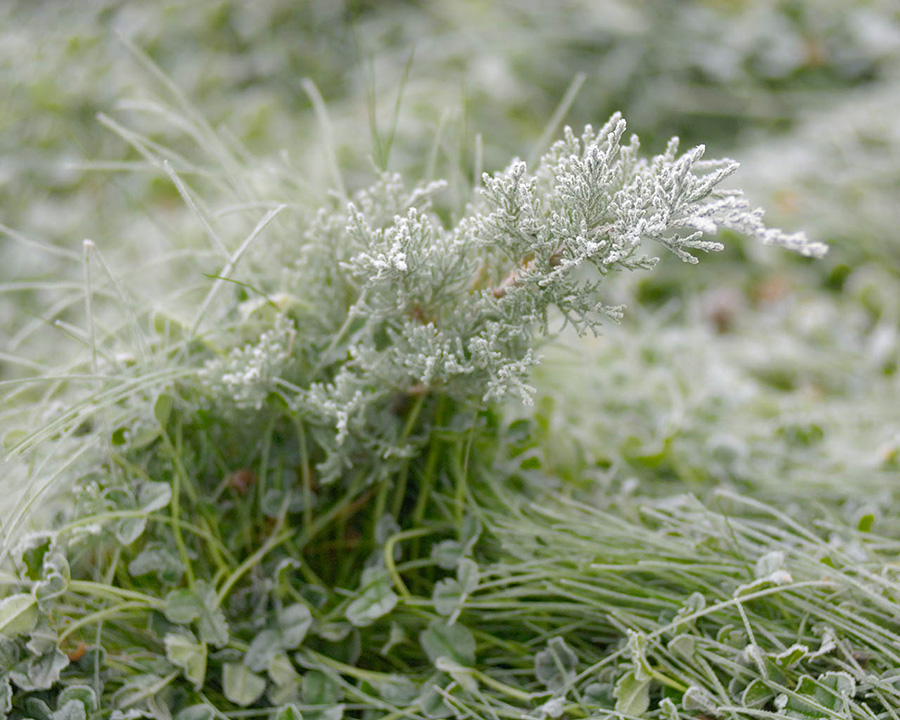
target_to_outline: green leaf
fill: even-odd
[[[290,700],[298,697],[302,679],[295,669],[287,655],[282,653],[272,658],[267,669],[268,675],[274,686],[269,692],[269,698],[275,705],[282,705]]]
[[[200,639],[213,644],[221,648],[229,642],[229,628],[223,612],[219,607],[215,588],[210,584],[204,581],[198,581],[195,586],[195,592],[201,603],[201,612],[198,622],[198,628]]]
[[[536,709],[538,716],[544,718],[549,718],[556,720],[565,714],[565,701],[563,697],[555,696],[549,699]]]
[[[693,635],[681,634],[675,637],[668,643],[667,648],[669,652],[675,655],[679,655],[687,660],[691,660],[694,656],[696,639]]]
[[[84,704],[77,700],[70,700],[64,703],[58,700],[57,709],[51,716],[52,720],[86,720],[87,716],[86,710]]]
[[[194,592],[187,589],[176,589],[167,594],[163,611],[164,614],[169,621],[178,624],[187,624],[198,618],[203,610],[202,604]]]
[[[396,606],[398,599],[392,588],[392,582],[387,572],[380,568],[370,568],[363,573],[362,580],[362,590],[359,596],[349,604],[345,612],[345,617],[354,625],[358,627],[368,626],[391,611]]]
[[[645,680],[649,681],[652,677],[652,670],[646,657],[648,642],[646,636],[641,633],[630,630],[627,631],[628,637],[627,648],[634,664],[634,669],[635,677],[639,680]]]
[[[802,720],[810,718],[827,718],[834,714],[844,714],[850,697],[856,693],[856,682],[847,672],[828,672],[815,679],[808,675],[802,676],[797,685],[794,695],[789,696],[783,714]]]
[[[19,593],[11,595],[0,601],[0,635],[11,637],[31,631],[37,622],[39,615],[37,604],[37,598],[32,594]]]
[[[344,713],[344,705],[339,704],[342,692],[338,683],[325,673],[319,671],[311,670],[304,674],[302,682],[302,698],[305,705],[319,706],[314,709],[308,709],[305,715],[305,720],[341,720]]]
[[[45,607],[46,602],[63,594],[67,589],[71,576],[69,564],[62,552],[55,550],[45,556],[43,564],[43,579],[35,588],[35,595],[41,608]]]
[[[183,670],[186,678],[193,683],[194,688],[199,690],[205,681],[207,662],[207,649],[205,643],[199,641],[190,633],[180,632],[176,633],[168,633],[164,639],[167,660]]]
[[[284,647],[288,649],[295,649],[301,645],[312,623],[312,616],[307,606],[301,603],[297,603],[287,607],[279,614],[278,621],[281,631],[281,637]]]
[[[396,674],[385,677],[381,677],[377,680],[373,680],[373,685],[381,698],[387,702],[395,706],[404,707],[413,703],[419,694],[419,689],[411,679],[404,675],[398,675]]]
[[[177,713],[174,720],[213,720],[216,716],[216,711],[211,705],[204,703],[191,705],[184,708]]]
[[[742,649],[747,645],[748,639],[745,630],[729,625],[725,625],[716,633],[716,641],[735,649]]]
[[[277,518],[284,509],[290,513],[294,513],[302,511],[306,506],[306,499],[304,494],[293,488],[289,488],[284,490],[277,488],[269,488],[265,493],[260,503],[260,508],[265,515],[270,518]]]
[[[145,482],[141,486],[138,492],[138,504],[141,509],[148,513],[154,512],[162,509],[168,506],[171,501],[172,495],[172,490],[170,485],[165,482]]]
[[[549,639],[547,649],[537,653],[535,657],[535,672],[538,680],[546,686],[548,690],[556,694],[561,692],[568,688],[574,680],[576,672],[577,658],[574,652],[568,647],[563,638],[559,637]]]
[[[453,709],[446,701],[444,697],[439,690],[440,686],[437,681],[426,683],[426,684],[417,702],[424,715],[431,720],[439,720],[451,716],[455,714]]]
[[[432,596],[432,601],[436,612],[441,615],[448,616],[452,614],[462,602],[462,590],[457,581],[449,578],[442,580],[435,584]]]
[[[684,711],[689,712],[699,711],[705,714],[716,716],[720,714],[716,703],[712,697],[704,690],[692,684],[684,694],[682,700],[682,707]]]
[[[44,557],[49,551],[55,539],[54,535],[47,533],[35,533],[27,536],[20,542],[16,549],[18,554],[20,563],[24,566],[26,578],[36,581],[40,579],[43,567]]]
[[[165,429],[170,418],[174,403],[172,396],[163,392],[157,399],[154,405],[154,416],[162,429]]]
[[[330,677],[321,671],[311,670],[303,674],[302,687],[302,696],[305,704],[331,706],[336,704],[340,699],[340,686]]]
[[[470,593],[477,589],[480,577],[478,565],[472,559],[464,558],[459,560],[457,566],[457,580],[445,579],[439,582],[435,586],[432,597],[436,612],[442,615],[450,615],[459,610]]]
[[[161,436],[161,432],[160,428],[144,427],[139,427],[129,430],[126,437],[123,430],[122,438],[123,442],[127,440],[127,444],[131,450],[138,450],[148,446]]]
[[[21,654],[19,644],[15,641],[0,634],[0,668],[10,668],[14,666],[19,662]]]
[[[226,663],[223,667],[223,690],[226,697],[232,702],[241,706],[248,706],[259,698],[265,690],[266,680],[252,672],[243,663]]]
[[[25,708],[28,715],[35,720],[51,720],[53,714],[49,706],[45,701],[33,696],[25,699]]]
[[[480,572],[477,563],[470,559],[464,557],[457,566],[457,580],[464,596],[468,596],[477,589],[480,579]]]
[[[59,679],[61,671],[69,665],[68,657],[58,649],[54,649],[30,660],[24,668],[24,673],[19,670],[10,671],[10,679],[23,690],[29,691],[50,689]]]
[[[43,655],[52,651],[58,646],[58,634],[55,627],[51,626],[49,620],[46,616],[42,616],[36,625],[32,630],[29,638],[26,644],[26,649],[35,657]]]
[[[664,697],[659,703],[659,709],[660,713],[659,716],[660,720],[679,720],[679,715],[676,707],[673,701],[668,697]]]
[[[332,622],[318,625],[316,629],[316,634],[323,639],[329,642],[337,642],[343,640],[349,636],[353,629],[352,625],[342,622]]]
[[[420,643],[433,664],[440,657],[448,657],[461,665],[469,667],[474,666],[476,645],[472,633],[466,628],[459,624],[450,625],[440,620],[435,619],[430,623],[428,628],[420,634]]]
[[[436,669],[447,674],[462,688],[468,692],[473,693],[477,692],[478,688],[478,684],[476,680],[472,675],[472,669],[460,664],[446,656],[441,656],[436,659],[435,664]]]
[[[407,642],[409,639],[403,628],[397,622],[392,622],[388,639],[386,643],[380,648],[379,653],[383,656],[387,656],[394,646]]]
[[[680,622],[682,618],[689,617],[703,610],[706,605],[706,599],[700,592],[694,592],[686,599],[675,615],[673,630],[675,634],[683,633],[694,627],[696,618],[687,622]]]
[[[121,710],[146,701],[157,696],[168,684],[165,679],[154,673],[147,672],[128,676],[121,687],[111,697],[112,706]]]
[[[870,532],[875,520],[874,514],[869,513],[862,516],[859,520],[857,528],[859,532],[867,533]]]
[[[274,574],[274,581],[278,586],[282,586],[290,582],[293,571],[301,567],[301,563],[294,558],[284,558],[278,562]]]
[[[146,527],[146,517],[142,516],[128,517],[120,519],[116,524],[115,534],[116,538],[122,545],[127,546],[133,543],[142,535]]]
[[[163,611],[169,621],[178,624],[188,624],[196,620],[200,639],[220,647],[227,644],[229,637],[228,626],[223,613],[217,605],[217,599],[214,587],[205,581],[198,581],[193,591],[185,589],[174,590],[167,594]]]
[[[244,657],[244,664],[250,669],[256,672],[260,672],[266,670],[271,660],[284,649],[281,640],[280,633],[274,630],[268,629],[260,632],[253,640]]]
[[[799,644],[795,644],[782,652],[771,656],[773,660],[780,668],[787,669],[809,656],[810,652],[806,645]]]
[[[374,531],[374,535],[376,544],[383,547],[390,537],[400,532],[401,529],[398,523],[390,513],[386,513],[377,521]],[[394,547],[394,560],[399,561],[403,555],[399,543]]]
[[[759,646],[750,644],[745,647],[744,652],[745,656],[755,664],[761,676],[773,683],[781,685],[787,685],[788,679],[783,668],[774,662],[771,655],[763,652]]]
[[[66,687],[59,695],[57,702],[58,707],[63,705],[73,700],[76,700],[84,705],[87,714],[89,715],[95,712],[99,709],[99,705],[97,696],[93,688],[85,685],[72,685]]]
[[[462,522],[459,534],[459,540],[445,540],[433,546],[431,556],[441,569],[451,570],[457,567],[460,561],[471,553],[480,536],[482,529],[480,523],[474,515],[467,515]]]
[[[649,693],[650,679],[638,679],[635,671],[630,671],[621,677],[616,684],[613,695],[616,699],[615,712],[637,717],[643,715],[649,707]]]
[[[744,706],[750,708],[762,707],[773,698],[777,694],[762,680],[758,678],[752,681],[744,690],[741,695],[741,701]]]
[[[585,687],[583,691],[583,695],[586,701],[592,704],[608,708],[614,704],[614,699],[612,694],[613,688],[612,684],[605,682],[592,682]]]
[[[301,680],[301,676],[297,672],[286,654],[282,653],[275,656],[269,664],[267,671],[272,682],[279,686],[284,686]]]
[[[292,704],[287,704],[278,709],[275,716],[275,720],[303,720],[303,717],[300,711]]]
[[[12,689],[9,677],[6,673],[0,676],[0,716],[5,717],[7,713],[9,713],[12,708]]]
[[[431,552],[431,557],[439,567],[445,570],[451,570],[455,568],[460,560],[463,556],[464,550],[463,545],[459,542],[455,540],[444,540],[434,545]]]
[[[184,572],[184,567],[178,555],[171,549],[161,544],[147,545],[128,565],[129,574],[134,578],[153,573],[162,583],[176,584],[181,578]]]

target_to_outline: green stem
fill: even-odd
[[[466,668],[466,670],[473,676],[486,685],[505,694],[509,697],[513,698],[522,702],[529,702],[534,699],[534,695],[505,684],[485,674],[478,670]]]
[[[399,522],[404,498],[405,497],[410,465],[408,460],[401,468],[397,482],[394,487],[394,495],[391,512],[395,521]]]
[[[268,479],[268,468],[272,437],[276,420],[274,415],[270,421],[264,435],[263,444],[261,451],[260,464],[258,475],[257,494],[256,493],[257,501],[261,506],[266,491]]]
[[[387,715],[383,716],[382,720],[399,720],[406,717],[421,717],[414,712],[415,705],[407,709],[399,709]]]
[[[183,480],[186,489],[190,487],[190,482],[178,455],[164,428],[160,434],[173,461],[175,469],[170,507],[170,511],[175,542],[179,552],[180,558],[185,570],[188,587],[193,590],[195,582],[195,577],[192,565],[180,526],[181,492]],[[195,495],[191,500],[196,500]],[[190,494],[194,494],[191,488]]]
[[[446,399],[442,396],[435,411],[435,425],[432,429],[432,435],[429,452],[419,486],[417,499],[412,518],[412,526],[420,525],[424,516],[435,480],[437,463],[441,453],[442,448],[440,440],[436,436],[436,431],[443,421],[444,410]]]
[[[373,529],[384,515],[387,502],[387,495],[391,486],[389,479],[384,479],[379,484],[379,488],[376,496],[371,519],[372,519]]]
[[[377,681],[381,681],[391,678],[391,675],[383,673],[367,670],[349,665],[321,654],[312,650],[305,650],[303,654],[319,663],[340,673],[360,680]]]
[[[466,443],[464,459],[460,467],[459,459],[455,456],[454,471],[456,475],[456,490],[455,503],[456,509],[455,518],[458,526],[461,526],[465,512],[466,504],[465,502],[468,488],[468,474],[469,462],[474,436],[474,419],[473,426],[469,431]]]
[[[181,671],[179,670],[168,675],[162,678],[157,682],[138,694],[133,696],[128,696],[126,701],[121,703],[120,708],[126,708],[139,702],[149,697],[152,697],[162,690],[167,685],[179,675]]]
[[[439,527],[430,527],[426,528],[416,528],[401,532],[390,537],[386,542],[384,548],[384,558],[386,567],[400,595],[405,599],[410,599],[412,596],[402,579],[393,558],[393,554],[394,548],[398,542],[408,539],[415,538],[431,534],[439,530]]]
[[[306,436],[301,420],[296,417],[295,422],[297,431],[300,454],[300,468],[304,500],[303,515],[305,527],[309,527],[312,523],[313,513],[313,499],[312,476]]]
[[[64,640],[77,630],[85,626],[95,622],[102,622],[104,619],[117,616],[135,610],[148,610],[147,604],[140,601],[127,602],[92,613],[67,626],[65,630],[60,633],[57,639],[57,646],[61,646]]]
[[[397,445],[402,445],[412,433],[427,397],[427,393],[422,393],[416,399],[415,403],[409,411],[405,424]],[[395,521],[398,517],[405,490],[410,460],[408,458],[404,463],[400,473],[400,480],[394,488],[395,493],[392,511]],[[384,514],[387,501],[387,496],[391,489],[391,484],[389,480],[383,480],[376,497],[374,511],[372,516],[374,524],[378,522]]]
[[[302,552],[308,543],[332,521],[341,514],[345,512],[356,498],[362,482],[362,474],[358,472],[346,494],[325,513],[304,526],[304,530],[296,542],[297,551]]]
[[[213,536],[212,531],[208,526],[208,520],[201,516],[200,520],[207,526],[203,533],[195,533],[200,537],[206,540],[214,562],[217,567],[217,572],[225,570],[230,566],[233,566],[237,561],[224,545]]]
[[[653,678],[659,682],[683,693],[689,689],[688,687],[651,668],[651,674]]]
[[[155,609],[161,609],[166,605],[163,600],[140,592],[103,584],[91,581],[71,580],[68,585],[68,589],[73,592],[85,595],[110,598],[121,600],[131,600],[138,601],[151,606]]]
[[[280,518],[272,533],[262,547],[250,556],[229,576],[220,589],[217,594],[216,607],[220,606],[223,601],[237,581],[251,568],[260,562],[263,557],[280,544],[286,541],[294,534],[293,530],[280,534],[279,533],[282,518]]]

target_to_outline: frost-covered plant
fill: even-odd
[[[814,257],[824,253],[825,246],[763,225],[761,210],[752,208],[740,191],[722,189],[719,184],[738,168],[733,160],[703,160],[703,146],[679,155],[677,138],[670,142],[665,152],[649,160],[639,158],[637,137],[624,144],[625,121],[618,114],[599,130],[588,127],[580,137],[571,130],[545,154],[533,175],[519,159],[502,172],[484,176],[481,192],[464,218],[448,228],[429,210],[428,199],[441,188],[437,183],[407,193],[395,176],[386,175],[378,185],[357,195],[346,207],[321,214],[306,235],[291,294],[309,299],[296,305],[296,347],[316,348],[282,391],[299,413],[335,430],[333,441],[327,440],[326,480],[334,480],[359,449],[377,450],[381,457],[406,454],[397,435],[400,425],[388,416],[398,397],[445,397],[469,406],[495,402],[511,394],[530,402],[529,370],[539,361],[539,338],[549,334],[556,318],[582,332],[598,332],[604,319],[618,319],[623,309],[603,303],[601,289],[605,277],[621,270],[651,269],[657,259],[642,252],[645,240],[654,240],[686,262],[698,262],[692,251],[718,251],[723,245],[707,237],[724,228]],[[206,370],[213,393],[233,398],[235,378],[259,379],[258,360],[268,355],[266,336],[257,347],[235,350],[225,365],[217,359]],[[381,472],[390,472],[391,463],[380,463]]]
[[[278,379],[286,374],[292,360],[294,340],[296,333],[293,322],[284,315],[278,314],[272,328],[262,333],[255,344],[233,349],[227,356],[208,362],[201,374],[204,382],[217,387],[229,397],[236,407],[243,409],[251,408],[260,410],[269,394],[276,389]]]
[[[552,577],[520,568],[543,524],[565,525],[527,508],[534,499],[558,507],[546,491],[560,482],[535,456],[531,437],[503,414],[506,396],[530,401],[529,377],[544,338],[567,324],[588,333],[621,313],[600,296],[608,274],[653,267],[643,241],[654,240],[688,263],[722,245],[706,236],[726,228],[815,257],[822,245],[768,228],[739,192],[719,187],[737,164],[702,160],[702,147],[679,155],[676,140],[652,160],[640,159],[636,137],[623,145],[624,121],[617,115],[599,130],[566,131],[531,174],[521,160],[483,179],[483,188],[457,223],[445,222],[430,206],[440,182],[409,190],[391,173],[349,198],[339,196],[303,228],[272,222],[285,205],[275,204],[218,273],[191,325],[164,318],[147,329],[123,307],[138,349],[122,354],[118,335],[89,325],[90,359],[86,394],[12,446],[11,457],[35,450],[34,475],[74,481],[41,533],[21,536],[27,505],[3,527],[0,613],[0,713],[14,720],[141,716],[197,720],[246,711],[279,718],[404,717],[589,715],[601,710],[640,715],[654,702],[669,713],[661,687],[674,688],[685,711],[737,702],[759,673],[750,669],[726,690],[724,677],[742,657],[731,647],[702,678],[691,673],[689,685],[674,679],[658,641],[672,624],[647,632],[648,617],[699,618],[709,593],[716,634],[738,613],[729,597],[763,598],[790,574],[767,556],[770,542],[745,541],[740,562],[730,558],[725,589],[672,572],[663,588],[626,619],[584,611],[591,601],[565,587],[572,568],[549,562]],[[799,708],[840,664],[807,652],[779,682],[795,686]],[[579,537],[560,531],[584,582],[640,587],[632,558],[611,577],[594,571]],[[277,234],[294,259],[258,257],[240,280],[238,260],[264,228]],[[778,655],[784,637],[816,641],[812,631],[778,627],[760,656]],[[610,659],[602,677],[582,674],[597,659],[597,644]],[[231,301],[215,294],[228,280],[240,290]],[[747,558],[764,570],[745,578]],[[654,535],[663,522],[653,520],[640,536]],[[815,560],[795,564],[807,578]],[[89,316],[93,294],[86,265]]]

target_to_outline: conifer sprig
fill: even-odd
[[[319,435],[328,449],[323,480],[334,480],[358,452],[377,452],[381,458],[407,456],[409,436],[398,436],[399,423],[392,415],[398,395],[438,395],[469,406],[495,402],[509,395],[531,402],[530,370],[540,361],[539,344],[550,332],[554,317],[582,332],[598,333],[604,319],[619,320],[624,308],[603,303],[601,286],[608,275],[623,270],[651,269],[658,259],[642,251],[646,240],[656,241],[685,262],[696,263],[695,251],[714,252],[724,248],[720,241],[708,238],[723,229],[737,231],[764,244],[785,247],[808,256],[821,256],[827,248],[820,243],[764,226],[761,209],[751,207],[741,191],[720,188],[739,165],[731,160],[704,160],[702,145],[679,155],[677,138],[670,141],[665,152],[648,160],[641,158],[636,135],[623,145],[626,122],[616,113],[599,131],[588,126],[579,137],[568,127],[531,174],[523,161],[515,160],[504,171],[483,176],[483,187],[464,218],[448,228],[430,208],[431,197],[443,187],[439,182],[406,191],[400,177],[385,173],[375,185],[356,194],[344,209],[321,213],[308,231],[292,293],[303,299],[295,314],[297,327],[281,324],[282,344],[318,348],[319,355],[290,379],[296,390],[289,399],[301,414],[334,433]],[[214,389],[242,404],[251,396],[258,405],[272,384],[260,367],[261,358],[288,360],[271,349],[271,333],[255,348],[239,348],[226,360],[215,360],[205,371]],[[242,381],[258,390],[238,387]]]

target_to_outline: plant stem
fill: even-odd
[[[416,538],[431,534],[439,530],[439,527],[430,527],[424,528],[420,527],[404,531],[396,534],[390,537],[385,544],[384,549],[384,559],[386,567],[400,595],[405,599],[410,599],[412,596],[402,579],[396,567],[393,557],[394,548],[398,542],[412,538]]]
[[[90,614],[74,622],[66,627],[57,637],[57,646],[61,646],[64,640],[81,627],[96,622],[100,622],[106,618],[113,617],[136,610],[148,610],[147,603],[140,601],[129,601]]]
[[[417,491],[417,499],[412,518],[413,527],[419,526],[422,522],[435,481],[437,463],[442,450],[441,443],[435,432],[442,424],[446,401],[446,397],[442,396],[438,402],[435,412],[435,420],[429,452],[424,470]]]

